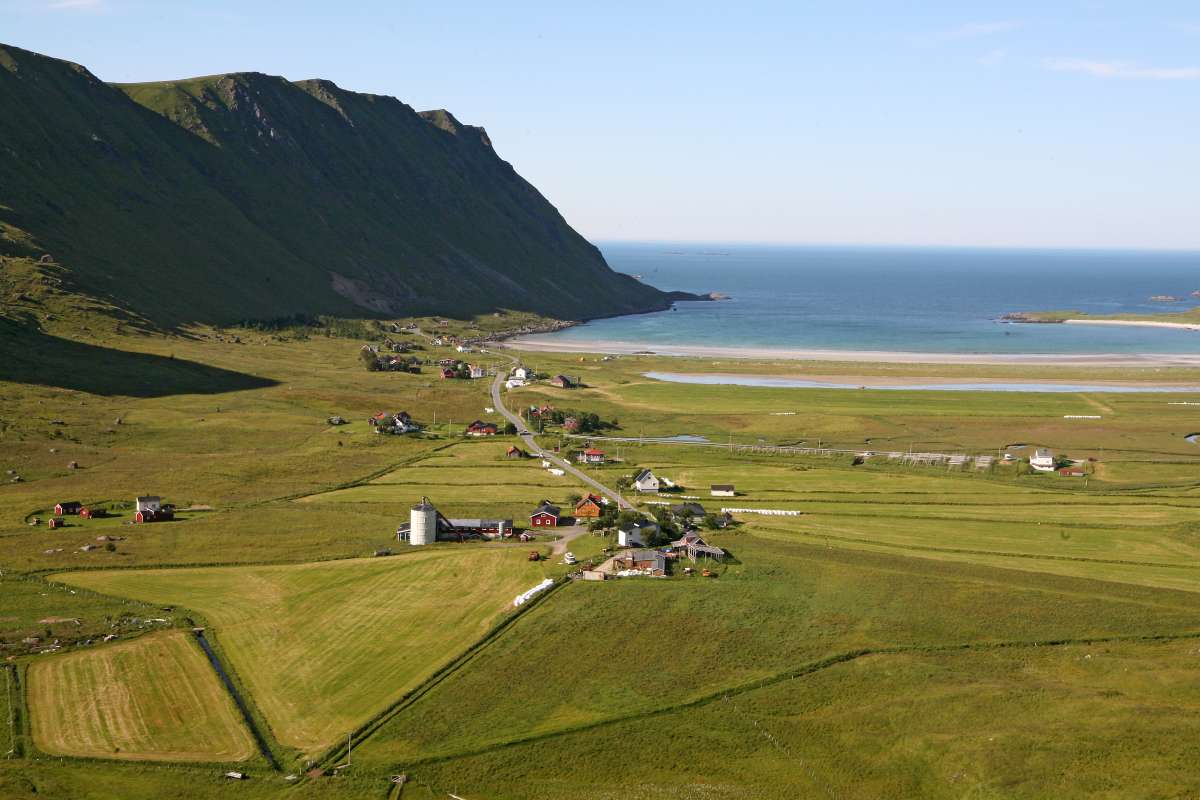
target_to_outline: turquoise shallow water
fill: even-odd
[[[864,350],[975,354],[1200,354],[1200,331],[1125,327],[1004,324],[996,319],[1008,312],[1033,310],[1077,310],[1095,313],[1149,313],[1187,309],[1200,304],[1190,293],[1200,289],[1200,253],[1186,253],[818,247],[694,246],[614,244],[601,247],[614,270],[636,274],[657,287],[699,292],[718,291],[731,295],[727,301],[679,303],[674,311],[599,320],[544,337],[565,342],[638,342],[652,346],[683,345],[860,351]],[[1165,303],[1149,300],[1154,295],[1180,296],[1184,302]]]
[[[649,378],[670,382],[704,385],[730,385],[779,388],[862,389],[909,391],[977,391],[1074,393],[1087,392],[1132,393],[1200,393],[1200,386],[1188,385],[1157,385],[1024,382],[935,382],[894,384],[870,382],[837,382],[773,376],[695,373],[651,372],[644,373]]]

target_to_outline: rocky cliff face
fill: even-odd
[[[253,72],[162,83],[107,85],[78,65],[0,45],[0,255],[54,255],[71,287],[164,324],[265,319],[296,314],[391,315],[422,313],[465,315],[506,307],[577,319],[662,308],[670,296],[610,269],[597,249],[575,232],[548,201],[496,154],[484,129],[463,124],[445,110],[418,113],[395,98],[350,92],[322,79],[295,82]]]

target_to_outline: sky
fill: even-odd
[[[1037,247],[1200,249],[1200,3],[1106,0],[987,3],[977,2],[617,2],[344,2],[221,0],[0,0],[0,41],[81,63],[105,81],[134,82],[253,70],[299,79],[323,76],[347,89],[393,95],[418,109],[447,108],[463,122],[485,126],[499,154],[542,191],[574,227],[593,241],[739,242]]]

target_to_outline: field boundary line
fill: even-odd
[[[10,664],[4,664],[3,668],[6,680],[5,690],[9,708],[8,718],[6,722],[9,732],[10,748],[4,755],[4,759],[21,758],[23,754],[22,741],[18,728],[20,701],[20,683],[17,666]]]
[[[563,587],[569,585],[570,579],[560,578],[547,590],[529,600],[492,626],[483,636],[376,715],[364,723],[351,734],[349,747],[359,746],[388,722],[471,661],[484,649],[524,616],[545,602]],[[345,755],[348,745],[340,742],[313,761],[317,767],[325,768]]]
[[[205,636],[205,628],[192,628],[193,641],[203,652],[221,684],[238,710],[260,753],[275,771],[280,771],[280,764],[264,732],[260,730],[256,720],[218,653]]]
[[[700,707],[815,673],[869,656],[964,652],[1113,643],[1160,642],[1200,638],[1200,631],[1181,633],[1058,638],[1045,640],[1020,640],[988,642],[893,646],[857,649],[830,656],[768,676],[670,705],[495,743],[467,751],[423,758],[403,763],[405,769],[463,759],[549,739],[584,732],[611,725],[640,720]]]

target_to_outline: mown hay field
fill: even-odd
[[[517,741],[658,711],[731,691],[833,657],[865,649],[991,648],[1003,643],[1020,645],[1087,638],[1200,634],[1200,616],[1192,593],[935,560],[904,554],[866,552],[740,532],[711,536],[737,559],[718,568],[719,578],[633,579],[571,585],[528,614],[469,664],[403,711],[355,750],[360,761],[394,769]]]
[[[1061,798],[1190,797],[1200,791],[1195,764],[1200,755],[1200,681],[1196,681],[1198,652],[1196,639],[1162,643],[1096,643],[1051,647],[873,655],[758,689],[715,699],[700,705],[435,761],[418,767],[412,797],[427,800],[450,793],[510,800],[534,796],[548,800],[608,800],[624,797],[784,800],[800,797],[860,799],[892,797],[955,798]]]
[[[174,630],[144,635],[130,641],[37,659],[28,670],[28,699],[34,744],[47,754],[145,760],[233,762],[253,758],[256,746],[229,694],[189,632]]]
[[[361,724],[474,642],[509,608],[513,597],[543,578],[539,564],[528,564],[521,549],[444,545],[388,558],[347,560],[295,565],[79,572],[56,576],[58,580],[108,593],[182,606],[202,614],[279,742],[309,753],[318,751]]]

